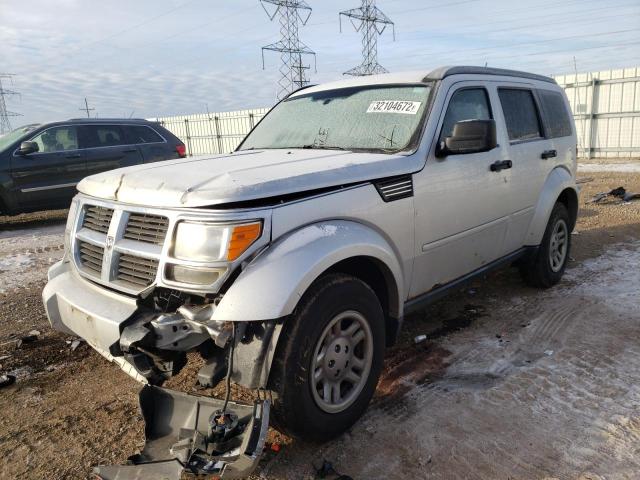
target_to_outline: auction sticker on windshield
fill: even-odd
[[[384,101],[375,101],[370,104],[367,110],[367,113],[397,113],[415,115],[418,111],[422,102],[414,101],[398,101],[386,100]]]

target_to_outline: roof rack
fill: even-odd
[[[489,67],[467,66],[443,66],[432,71],[426,76],[424,80],[441,80],[446,77],[453,75],[464,74],[494,75],[499,76],[507,76],[523,78],[542,81],[556,84],[556,82],[553,78],[541,75],[525,72],[513,70]]]

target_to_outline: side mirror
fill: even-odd
[[[465,154],[489,151],[497,146],[496,124],[494,120],[464,120],[454,124],[452,135],[446,138],[439,146],[436,153],[437,157],[443,157],[448,155]]]
[[[27,155],[39,151],[39,147],[37,143],[35,142],[29,141],[26,141],[22,142],[18,151],[19,155]]]

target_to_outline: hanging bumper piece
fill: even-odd
[[[228,479],[245,478],[253,472],[261,457],[269,424],[270,401],[258,399],[252,406],[229,402],[226,411],[222,411],[224,401],[207,397],[190,395],[148,385],[143,387],[139,394],[140,406],[145,423],[145,444],[142,452],[129,458],[127,465],[95,467],[93,473],[100,480],[180,480],[183,471],[201,475],[209,475],[213,478]]]

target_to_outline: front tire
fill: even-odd
[[[564,204],[557,202],[552,210],[542,241],[536,253],[522,265],[520,270],[523,278],[527,284],[540,288],[548,288],[558,283],[564,273],[569,257],[571,244],[570,219],[568,210]]]
[[[282,333],[271,371],[271,387],[276,393],[272,417],[276,428],[292,436],[313,441],[325,441],[335,437],[353,425],[364,412],[375,390],[383,362],[385,339],[384,315],[378,298],[368,285],[355,277],[343,274],[329,274],[318,279],[303,296],[293,316],[288,320]]]

